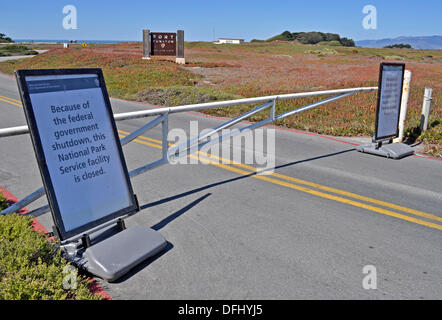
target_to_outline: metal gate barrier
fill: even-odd
[[[157,117],[126,136],[120,140],[122,147],[154,127],[162,125],[162,158],[142,166],[129,172],[131,178],[139,175],[167,163],[171,160],[186,156],[197,151],[202,147],[221,142],[247,130],[252,130],[264,126],[292,115],[306,111],[360,92],[368,92],[378,90],[378,87],[361,87],[355,88],[277,95],[242,99],[178,106],[115,114],[114,119],[118,121],[157,116]],[[168,123],[169,115],[176,113],[249,104],[262,104],[249,111],[224,123],[199,136],[190,139],[181,145],[169,147],[167,139],[168,133]],[[319,96],[334,95],[335,96],[276,115],[276,101]],[[254,115],[266,109],[270,109],[269,116],[263,120],[207,141],[201,141]],[[0,212],[0,215],[16,212],[45,195],[45,191],[42,187]],[[28,126],[20,126],[0,129],[0,138],[5,137],[25,134],[29,133]],[[50,211],[49,205],[45,205],[26,214],[36,217]],[[106,226],[116,221],[110,221],[99,228]]]

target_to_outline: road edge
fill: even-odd
[[[359,144],[344,140],[334,136],[330,136],[312,132],[289,128],[273,125],[267,125],[263,127],[265,127],[274,129],[278,130],[291,132],[315,136],[326,139],[355,146],[358,146]],[[233,118],[216,116],[203,113],[201,112],[189,111],[184,113],[190,114],[201,117],[210,118],[228,121]],[[133,103],[149,107],[160,108],[164,108],[161,106],[155,105],[144,102],[113,97],[109,97],[112,99],[118,100],[126,102]],[[425,159],[438,161],[442,161],[441,159],[423,154],[416,154],[416,153],[411,156]],[[14,76],[0,71],[0,74],[4,75],[12,79],[16,79]],[[252,122],[244,120],[239,123],[252,124]],[[347,138],[352,138],[351,136]]]
[[[334,136],[325,135],[313,132],[305,131],[297,129],[283,127],[270,124],[263,127],[279,130],[315,136],[326,139],[355,146],[361,145],[360,144],[344,140]],[[221,120],[228,121],[234,118],[226,117],[216,116],[194,111],[189,111],[185,113],[201,117]],[[161,106],[150,104],[145,102],[130,100],[120,98],[110,97],[113,99],[136,104],[142,105],[147,107],[162,108],[165,106]],[[416,153],[411,156],[413,156],[430,160],[442,161],[442,160],[435,157],[429,156],[422,154],[416,154]],[[253,122],[243,120],[239,123],[252,124]],[[354,137],[352,137],[345,137],[350,139]]]

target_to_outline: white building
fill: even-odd
[[[219,38],[218,41],[213,42],[216,44],[240,44],[244,43],[244,39],[240,39],[226,38]]]

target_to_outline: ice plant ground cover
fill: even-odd
[[[0,216],[0,300],[99,300],[102,296],[92,294],[89,288],[91,284],[84,275],[78,275],[66,260],[62,258],[60,252],[54,242],[49,241],[47,235],[33,229],[33,218],[22,216],[14,214]],[[0,191],[0,211],[10,205]],[[75,273],[69,275],[71,271]]]
[[[186,66],[176,65],[172,59],[155,57],[151,60],[141,60],[141,43],[124,43],[108,45],[98,44],[83,48],[76,44],[67,49],[62,49],[60,45],[47,46],[48,52],[29,59],[0,62],[0,71],[11,73],[16,69],[35,68],[99,67],[103,69],[110,96],[162,105],[176,105],[268,95],[378,85],[379,62],[388,61],[406,62],[406,68],[413,72],[406,128],[407,137],[412,141],[423,141],[427,153],[442,158],[442,76],[442,50],[380,49],[317,45],[305,45],[295,42],[248,43],[240,45],[218,45],[206,42],[186,42]],[[281,120],[277,125],[335,136],[371,136],[374,128],[376,101],[376,92],[357,94],[313,110]],[[430,129],[423,134],[418,133],[423,96],[425,87],[433,87],[433,102],[430,117]],[[317,97],[278,102],[277,107],[279,112],[316,101]],[[222,116],[234,116],[243,113],[250,106],[206,110],[210,114]],[[252,117],[253,122],[262,119],[268,114],[257,114]]]
[[[8,204],[5,198],[1,192],[0,193],[0,211],[6,209],[8,206]]]

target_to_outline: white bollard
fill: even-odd
[[[425,90],[423,103],[422,110],[420,126],[420,132],[422,132],[428,129],[429,118],[430,108],[431,110],[432,92],[432,88],[430,88],[426,87]]]
[[[412,72],[408,70],[405,70],[404,77],[402,93],[402,94],[399,123],[399,134],[398,138],[394,139],[393,142],[403,142],[405,121],[407,112],[408,104],[410,89],[410,84],[412,76]]]

